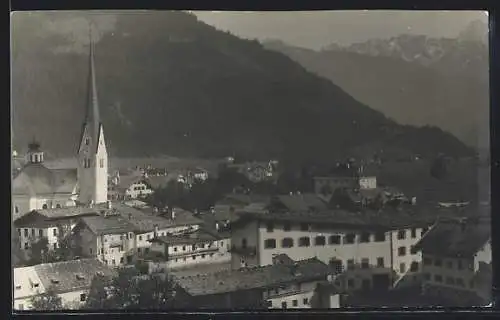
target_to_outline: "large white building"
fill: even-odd
[[[271,210],[266,213],[240,212],[239,219],[231,224],[232,242],[232,268],[271,265],[275,255],[285,254],[294,260],[317,257],[321,261],[331,266],[338,274],[342,274],[335,283],[339,290],[351,291],[360,289],[379,288],[388,288],[395,285],[409,284],[419,280],[422,258],[420,253],[412,249],[414,246],[434,223],[433,219],[425,219],[399,212],[393,214],[372,212],[355,213],[337,210],[311,211],[289,211],[275,212]]]
[[[102,124],[100,120],[95,73],[93,43],[90,44],[88,89],[86,117],[82,129],[77,156],[79,166],[75,169],[49,169],[44,164],[44,155],[39,143],[35,141],[29,145],[29,151],[27,157],[28,162],[17,174],[13,179],[12,186],[12,204],[13,220],[32,210],[75,206],[78,202],[86,204],[91,202],[95,204],[102,203],[107,201],[108,158]]]

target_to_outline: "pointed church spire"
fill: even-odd
[[[94,50],[94,45],[92,37],[92,26],[89,22],[89,68],[87,92],[87,101],[85,122],[92,138],[94,144],[97,145],[98,137],[99,137],[100,119],[98,100],[97,91],[96,78],[95,73]]]

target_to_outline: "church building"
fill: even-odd
[[[100,120],[94,60],[94,46],[91,40],[89,58],[88,91],[86,102],[86,116],[83,124],[77,153],[78,167],[73,169],[49,169],[44,164],[44,155],[40,143],[33,141],[29,146],[29,151],[27,155],[27,164],[14,176],[12,184],[12,207],[14,220],[32,210],[49,209],[103,203],[108,200],[107,190],[108,176],[108,158],[102,124]]]

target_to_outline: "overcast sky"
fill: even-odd
[[[229,31],[237,36],[261,40],[270,38],[279,39],[293,45],[317,49],[332,43],[347,44],[364,41],[373,38],[386,38],[398,35],[402,33],[421,34],[439,37],[455,37],[466,26],[472,21],[477,20],[487,21],[486,12],[474,11],[338,11],[266,12],[246,12],[196,11],[195,14],[203,21],[220,29]]]

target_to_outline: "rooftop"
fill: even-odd
[[[53,263],[41,264],[34,266],[34,268],[45,289],[51,287],[57,292],[68,292],[90,287],[91,282],[94,276],[98,275],[108,277],[115,276],[115,271],[109,268],[97,260],[95,259],[83,259],[79,260],[76,260]]]
[[[81,222],[91,230],[95,235],[116,234],[121,234],[130,232],[134,232],[135,226],[122,216],[118,215],[113,215],[111,216],[96,216],[86,217],[82,218]]]
[[[63,193],[72,194],[75,190],[77,183],[77,173],[76,169],[49,169],[41,163],[29,163],[20,170],[13,180],[12,185],[12,194],[29,195],[46,194]]]
[[[327,209],[327,204],[315,194],[294,194],[292,195],[283,195],[277,196],[275,200],[279,201],[284,207],[290,211],[302,211],[315,210],[319,211]]]
[[[107,211],[106,204],[100,204],[91,208],[87,206],[68,207],[62,208],[48,209],[34,210],[23,215],[14,221],[14,225],[17,227],[31,226],[35,225],[39,227],[52,225],[59,220],[77,218],[87,216],[92,216],[99,215],[103,211]]]
[[[169,245],[173,245],[186,244],[186,245],[195,244],[202,242],[215,241],[219,239],[216,235],[205,231],[200,229],[189,233],[185,233],[178,235],[160,236],[148,241],[153,242],[157,242]]]
[[[484,246],[491,239],[491,225],[488,221],[472,222],[462,222],[453,220],[439,222],[425,235],[415,247],[426,254],[450,257],[468,257],[472,256]]]
[[[173,276],[174,281],[188,293],[193,296],[218,294],[232,292],[241,290],[262,289],[271,288],[288,283],[306,282],[318,279],[326,279],[329,269],[327,265],[315,258],[298,261],[294,264],[278,264],[252,268],[244,268],[237,270],[228,270],[207,274],[201,274],[194,276]]]

